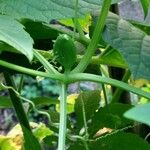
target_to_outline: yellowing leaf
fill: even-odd
[[[78,97],[79,94],[75,93],[77,94],[71,94],[67,96],[67,112],[68,114],[74,112],[74,107],[75,101]],[[56,109],[59,113],[60,109],[60,105],[58,103],[56,106]]]
[[[11,138],[6,136],[0,135],[0,150],[21,150],[21,147],[19,147],[15,144]]]

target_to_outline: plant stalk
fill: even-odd
[[[61,94],[60,105],[60,116],[59,131],[59,135],[58,146],[58,150],[65,150],[66,133],[66,126],[67,120],[66,122],[67,118],[67,85],[63,83],[61,85],[61,91],[60,96]]]
[[[111,102],[113,103],[118,102],[120,97],[123,92],[123,90],[119,88],[116,89]],[[126,70],[126,71],[122,79],[122,82],[128,82],[129,77],[130,79],[131,74],[130,70]]]
[[[105,23],[106,19],[109,9],[109,8],[111,4],[111,0],[105,0],[103,3],[101,11],[99,16],[98,21],[95,28],[91,41],[89,44],[88,49],[87,47],[87,52],[85,54],[83,58],[77,66],[72,72],[72,73],[76,73],[83,72],[85,70],[89,63],[95,51],[97,46],[103,30]]]

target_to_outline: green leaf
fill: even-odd
[[[28,19],[43,21],[49,23],[50,20],[54,19],[58,19],[73,18],[74,16],[75,11],[74,10],[75,4],[75,0],[64,0],[66,1],[58,0],[57,1],[51,0],[44,0],[46,1],[40,0],[30,0],[26,1],[20,0],[0,0],[0,11],[2,14],[6,14],[14,17],[18,19],[23,18],[30,18]],[[90,11],[99,9],[102,4],[103,0],[80,0],[79,3],[79,15],[87,14]],[[115,3],[120,1],[122,0],[112,0],[112,3]]]
[[[27,19],[23,19],[21,22],[25,27],[26,31],[29,33],[32,38],[36,40],[43,39],[43,40],[45,39],[49,39],[49,41],[52,40],[56,39],[57,35],[58,37],[58,33],[57,31],[50,28],[49,28],[41,22],[38,22]]]
[[[149,77],[150,71],[150,63],[149,58],[150,60],[150,48],[149,50],[150,44],[150,36],[146,35],[146,33],[145,33],[128,22],[120,18],[116,15],[112,14],[110,14],[107,19],[106,26],[103,35],[104,40],[108,43],[114,48],[118,50],[122,55],[126,61],[132,73],[134,78],[144,78],[150,80],[150,75]]]
[[[0,108],[12,108],[13,106],[11,101],[9,97],[4,96],[0,96]]]
[[[131,24],[145,32],[146,34],[150,35],[150,25],[149,24],[145,22],[141,22],[133,20],[128,20]]]
[[[144,13],[144,17],[145,19],[148,13],[149,9],[150,0],[140,0]]]
[[[2,41],[6,43],[14,48],[16,48],[12,51],[21,53],[23,54],[31,61],[33,57],[32,47],[33,43],[33,41],[27,32],[25,32],[23,25],[20,24],[20,23],[8,16],[2,15],[0,15],[0,41]],[[5,49],[8,51],[9,51],[9,49]],[[1,49],[0,49],[1,52],[3,50]]]
[[[52,132],[47,126],[46,128],[45,124],[40,123],[38,127],[37,128],[33,130],[34,134],[35,137],[38,138],[39,141],[41,141],[47,136],[49,136],[53,134],[53,130]]]
[[[84,108],[85,110],[86,121],[87,121],[93,116],[94,112],[98,109],[100,101],[100,91],[87,91],[89,92],[84,92],[80,94],[76,100],[76,102],[74,108],[76,114],[77,120],[77,124],[78,128],[80,128],[84,126],[83,111]]]
[[[38,138],[34,138],[36,137],[26,128],[22,126],[23,131],[24,135],[24,139],[25,141],[24,146],[25,150],[42,150],[40,145],[37,139]]]
[[[125,133],[119,132],[121,133],[117,133],[109,136],[109,134],[107,137],[101,138],[98,140],[94,142],[90,145],[90,150],[148,150],[150,149],[150,145],[146,141],[134,134],[129,133]]]
[[[94,115],[92,118],[91,124],[89,126],[89,132],[92,137],[99,129],[105,128],[103,127],[115,129],[117,128],[124,127],[130,124],[131,123],[133,122],[123,117],[124,112],[130,109],[132,106],[130,105],[118,103],[114,104],[110,104],[104,107],[100,108],[99,109]]]
[[[150,103],[146,103],[148,104],[139,105],[131,109],[126,112],[125,112],[124,116],[127,118],[140,122],[145,124],[150,125],[150,116],[149,118],[150,110]]]
[[[107,51],[101,54],[103,55],[100,55],[100,62],[103,64],[105,64],[109,66],[119,67],[123,68],[127,68],[128,67],[122,56],[118,51],[114,49],[111,49]]]
[[[0,135],[0,150],[15,150],[13,149],[18,150],[19,150],[20,147],[17,145],[16,146],[14,142],[12,138],[11,140],[11,137],[4,136]]]

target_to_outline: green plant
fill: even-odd
[[[150,125],[148,120],[149,104],[135,108],[131,105],[117,103],[120,97],[120,93],[124,90],[131,92],[145,98],[150,99],[150,93],[146,92],[127,83],[129,78],[136,79],[142,78],[150,81],[149,57],[150,57],[149,45],[150,37],[146,31],[142,31],[146,25],[142,28],[137,22],[135,27],[135,21],[133,25],[128,21],[124,20],[117,15],[109,12],[109,9],[112,3],[118,3],[120,0],[110,0],[98,1],[88,0],[55,1],[49,0],[45,1],[39,0],[34,1],[32,0],[25,1],[19,0],[0,0],[0,64],[1,66],[0,71],[4,73],[6,84],[1,83],[0,89],[9,90],[10,98],[1,97],[0,102],[1,107],[9,106],[15,109],[24,137],[24,143],[22,147],[26,150],[41,150],[46,144],[49,148],[57,146],[58,140],[58,150],[65,150],[84,149],[89,150],[106,149],[111,150],[113,149],[134,150],[135,148],[148,150],[150,148],[149,144],[136,135],[131,133],[126,133],[125,131],[136,126],[133,121],[123,117],[123,113],[127,117]],[[30,100],[21,95],[22,79],[17,87],[12,77],[15,73],[26,74],[37,77],[39,76],[56,80],[61,88],[60,93],[60,101],[49,98],[37,98]],[[74,107],[75,118],[67,113],[67,87],[71,82],[88,81],[96,82],[102,85],[102,91],[82,92],[82,90],[77,99],[72,104]],[[46,135],[41,141],[34,136],[33,131],[30,126],[26,111],[29,113],[31,109],[48,118],[48,128],[52,131],[50,135]],[[92,9],[98,10],[101,5],[101,11],[96,11],[94,15],[98,17],[96,23],[91,23],[94,29],[90,34],[91,39],[87,38],[82,28],[80,20],[77,18],[82,18],[85,14],[90,13]],[[115,80],[108,77],[105,69],[103,69],[102,65],[119,67],[127,69],[122,81]],[[48,39],[48,44],[49,48],[53,48],[53,41],[56,40],[54,46],[53,52],[35,49],[36,45],[32,45],[39,40]],[[68,29],[65,24],[49,24],[49,21],[53,19],[62,20],[72,18],[72,23],[67,22],[67,26],[69,25],[73,26],[73,31]],[[106,88],[106,84],[117,87],[117,89],[113,96],[112,101],[108,102]],[[39,110],[38,105],[60,105],[60,113],[54,110]],[[78,48],[78,43],[82,44],[86,49],[83,56]],[[105,103],[103,107],[99,104],[101,100],[100,93],[103,92]],[[145,14],[147,14],[148,8],[144,6],[149,1],[142,1]],[[25,102],[31,106],[25,111],[24,107]],[[100,54],[95,55],[96,49],[100,50]],[[144,113],[144,117],[139,113],[141,109]],[[83,8],[86,1],[85,10]],[[90,68],[91,64],[95,67]],[[45,50],[46,44],[43,47]],[[141,143],[137,146],[135,145]]]

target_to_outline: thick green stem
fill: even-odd
[[[25,127],[27,129],[31,132],[31,129],[26,115],[21,101],[20,99],[12,89],[9,89],[9,92],[12,103],[17,115],[17,117],[19,121],[21,126]],[[6,83],[8,86],[14,87],[14,83],[11,77],[8,72],[5,72],[4,75]]]
[[[65,150],[66,133],[66,126],[67,110],[67,101],[66,103],[67,97],[67,85],[63,83],[61,85],[61,92],[60,96],[61,94],[60,105],[60,118],[59,131],[59,135],[58,146],[58,150]]]
[[[114,94],[111,102],[114,103],[114,102],[118,102],[120,97],[123,92],[123,90],[119,88],[117,88]],[[126,71],[122,79],[122,82],[128,82],[129,78],[130,78],[131,74],[130,70],[126,70]]]
[[[53,79],[60,80],[58,81],[63,81],[63,78],[64,76],[60,74],[55,75],[57,74],[51,74],[44,72],[38,71],[31,69],[23,67],[18,65],[12,64],[8,62],[1,60],[0,61],[0,65],[13,70],[23,73],[35,76],[39,76],[46,77]]]
[[[144,97],[148,99],[150,99],[150,93],[144,91],[138,88],[132,87],[134,86],[129,85],[126,83],[113,79],[105,77],[95,75],[91,74],[83,73],[75,73],[77,74],[72,74],[68,75],[67,82],[70,83],[80,81],[90,81],[100,83],[112,85],[121,89],[123,89],[127,91],[129,91],[138,95]]]
[[[109,8],[111,4],[111,0],[105,0],[103,3],[100,15],[99,16],[98,21],[95,28],[91,41],[83,58],[78,65],[72,72],[74,73],[83,72],[86,68],[90,61],[92,56],[93,56],[94,53],[98,44],[100,38],[104,27],[106,18],[109,10]]]

